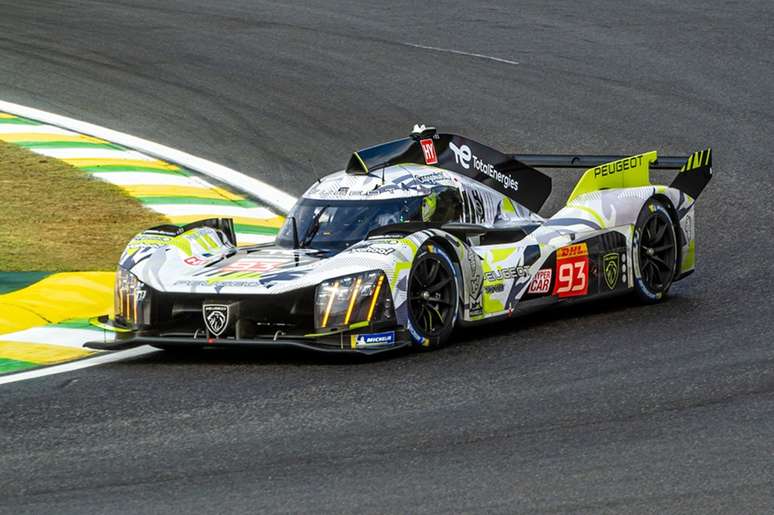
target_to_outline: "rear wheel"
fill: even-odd
[[[655,303],[665,297],[675,277],[677,265],[677,238],[674,224],[665,205],[657,199],[650,199],[642,209],[635,227],[633,246],[635,262],[635,290],[640,298],[646,303]]]
[[[408,301],[409,330],[415,343],[423,348],[433,348],[441,346],[448,341],[456,322],[459,305],[458,285],[453,263],[447,254],[437,245],[427,244],[417,253],[409,276]]]

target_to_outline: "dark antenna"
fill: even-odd
[[[292,226],[293,244],[293,248],[295,249],[299,249],[298,233],[296,220],[295,216],[291,216],[290,219]]]
[[[316,177],[317,183],[319,183],[321,182],[321,178],[317,172],[314,165],[312,160],[310,159],[308,160],[310,167],[310,168],[312,171],[314,176]]]

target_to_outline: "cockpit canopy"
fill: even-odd
[[[356,243],[365,239],[371,231],[381,226],[411,222],[446,223],[460,221],[462,216],[462,199],[458,188],[447,186],[436,186],[426,195],[366,200],[322,199],[302,198],[291,210],[277,237],[276,244],[288,248],[310,248],[328,252],[339,252]]]

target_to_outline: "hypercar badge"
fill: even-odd
[[[219,304],[205,304],[203,307],[203,318],[208,331],[214,336],[217,337],[221,335],[225,330],[227,328],[230,316],[230,312],[229,305]]]

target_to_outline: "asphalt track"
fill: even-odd
[[[774,367],[772,291],[772,185],[774,8],[770,1],[720,2],[503,2],[273,2],[242,0],[64,1],[0,0],[0,98],[68,115],[166,144],[235,168],[297,194],[314,176],[342,167],[353,149],[403,135],[417,120],[519,152],[686,152],[713,145],[716,176],[698,203],[698,273],[676,286],[668,303],[643,308],[628,300],[586,305],[464,333],[448,349],[363,363],[291,353],[204,353],[188,356],[157,353],[131,361],[0,387],[0,513],[215,512],[602,512],[761,513],[774,511]],[[558,176],[549,210],[563,201],[578,174]],[[496,57],[502,61],[411,46],[420,45]]]

